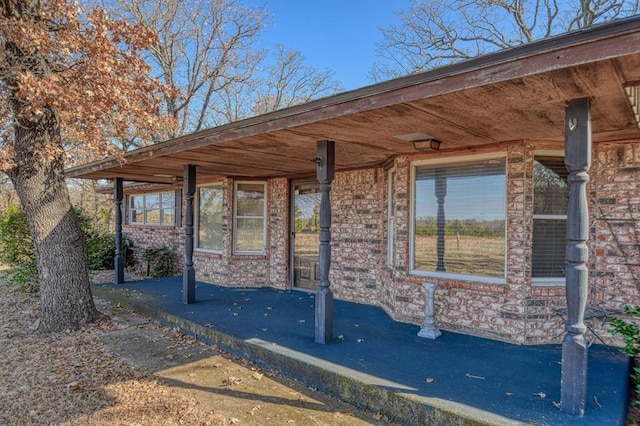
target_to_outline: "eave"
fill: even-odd
[[[271,177],[313,174],[316,141],[325,139],[336,140],[336,169],[341,170],[382,164],[394,156],[415,154],[414,146],[393,136],[418,131],[431,134],[444,142],[435,155],[522,140],[563,143],[565,101],[582,97],[592,98],[593,139],[596,143],[640,139],[640,132],[624,86],[640,80],[640,17],[636,16],[483,56],[471,60],[367,87],[188,135],[127,153],[123,160],[109,159],[68,169],[66,176],[95,179],[111,179],[119,176],[129,181],[170,183],[181,180],[185,164],[197,164],[199,180],[221,176],[244,177]]]

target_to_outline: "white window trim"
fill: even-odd
[[[204,253],[219,254],[223,253],[223,246],[220,250],[215,249],[211,249],[201,248],[198,247],[199,241],[199,231],[200,209],[200,194],[199,189],[204,187],[205,188],[209,188],[213,187],[220,188],[221,191],[223,191],[223,198],[224,196],[224,185],[221,183],[215,183],[211,184],[207,184],[197,185],[196,190],[196,198],[197,214],[194,215],[194,225],[195,229],[194,236],[194,251]]]
[[[178,207],[175,200],[176,194],[176,190],[166,191],[153,192],[138,194],[131,194],[127,196],[128,215],[129,225],[136,226],[146,226],[169,227],[175,227],[179,212],[177,210]],[[148,209],[146,207],[146,195],[159,195],[160,205],[162,204],[162,194],[172,194],[174,200],[174,204],[173,208],[174,212],[174,221],[171,223],[166,223],[163,221],[164,217],[163,207],[159,207],[160,223],[150,223],[146,221],[146,213]],[[143,215],[143,222],[133,222],[133,211],[138,209],[133,208],[132,203],[133,197],[139,197],[139,195],[143,197],[144,208],[142,209]]]
[[[566,282],[566,277],[531,277],[532,286],[541,287],[557,287],[564,286]],[[536,157],[556,157],[564,159],[565,155],[564,150],[534,150],[534,161]],[[533,214],[531,219],[549,219],[553,220],[560,219],[567,219],[567,215],[549,215],[541,214],[539,215]],[[530,268],[534,268],[532,264]],[[532,178],[532,185],[533,183],[533,176]],[[531,249],[533,251],[532,246]]]
[[[409,238],[409,274],[411,275],[434,278],[489,284],[506,284],[506,277],[508,273],[507,266],[507,242],[508,236],[506,231],[508,210],[507,207],[507,195],[505,192],[505,237],[504,246],[505,254],[504,277],[492,277],[431,271],[426,271],[415,269],[415,205],[416,199],[415,186],[416,168],[421,166],[454,165],[459,162],[464,162],[488,160],[503,160],[507,161],[507,155],[505,151],[498,153],[490,153],[448,157],[411,162],[410,169],[410,191]],[[508,180],[508,164],[505,164],[505,180]],[[505,187],[508,188],[508,181]]]
[[[253,181],[250,180],[246,181],[234,181],[233,198],[233,236],[232,240],[233,254],[242,255],[262,255],[266,254],[267,236],[267,222],[268,188],[267,181]],[[264,198],[263,213],[262,217],[263,221],[263,246],[262,250],[250,251],[245,250],[241,251],[236,249],[237,228],[237,219],[239,218],[237,214],[237,190],[239,184],[262,184],[264,187]],[[259,218],[256,216],[243,216],[240,218]]]
[[[396,168],[392,168],[388,171],[387,200],[387,267],[394,267],[395,243],[395,201],[393,196],[394,194],[394,184],[396,173]]]

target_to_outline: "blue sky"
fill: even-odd
[[[392,23],[398,22],[398,17],[392,12],[401,9],[408,9],[410,0],[257,0],[257,4],[264,6],[273,14],[273,23],[265,32],[262,37],[264,47],[270,47],[280,43],[302,52],[307,58],[306,64],[322,70],[329,68],[336,72],[335,76],[343,85],[346,91],[372,84],[367,75],[375,59],[376,42],[382,38],[378,27],[385,27]],[[256,4],[254,0],[244,0],[249,5]]]

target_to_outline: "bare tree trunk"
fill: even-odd
[[[30,122],[28,126],[20,125],[15,126],[16,152],[15,156],[16,166],[9,174],[25,212],[35,248],[40,284],[40,332],[52,332],[78,328],[101,317],[94,304],[90,288],[90,283],[86,262],[86,245],[76,216],[73,210],[64,177],[62,154],[60,149],[57,154],[46,156],[35,154],[37,146],[48,146],[60,144],[60,131],[55,112],[49,109],[38,122]]]

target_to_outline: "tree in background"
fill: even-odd
[[[265,9],[255,6],[250,8],[237,0],[119,0],[110,6],[113,13],[126,19],[143,22],[158,32],[159,43],[151,47],[145,56],[160,80],[180,90],[180,97],[164,99],[163,111],[177,119],[178,125],[171,134],[163,135],[158,140],[174,137],[300,103],[341,90],[341,85],[334,79],[332,71],[320,71],[304,63],[305,57],[298,51],[279,46],[272,50],[255,48],[261,33],[270,22],[270,15]]]
[[[396,12],[402,23],[381,29],[383,39],[377,46],[377,57],[381,59],[373,67],[370,73],[375,82],[427,70],[461,60],[468,59],[493,51],[517,46],[554,35],[622,17],[640,13],[639,0],[575,0],[571,1],[553,0],[431,0],[427,1],[414,1],[408,10]]]
[[[163,95],[170,92],[165,86],[149,77],[150,67],[137,53],[151,47],[157,40],[155,34],[144,26],[111,19],[98,7],[86,15],[76,3],[63,0],[0,0],[0,170],[9,176],[21,202],[34,245],[41,292],[39,331],[46,332],[75,329],[100,317],[92,298],[86,262],[86,248],[77,218],[73,211],[64,177],[64,164],[71,164],[79,158],[86,159],[115,154],[112,137],[133,137],[149,140],[168,120],[157,113]]]
[[[334,79],[335,72],[329,70],[321,71],[314,67],[305,65],[306,57],[299,51],[287,48],[283,45],[278,44],[273,55],[274,63],[270,66],[268,75],[262,80],[258,80],[261,86],[257,91],[257,95],[253,100],[252,114],[257,115],[308,102],[313,99],[333,94],[342,90],[342,85]]]

